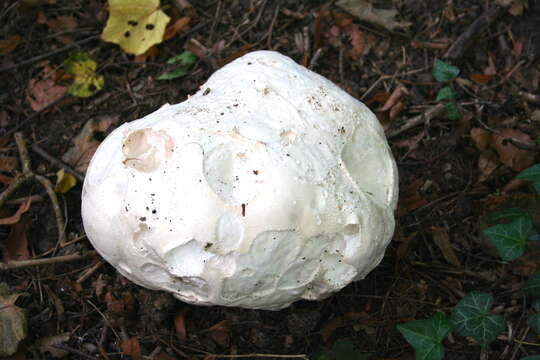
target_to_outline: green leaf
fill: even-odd
[[[349,340],[338,340],[333,346],[332,350],[335,356],[335,360],[363,360],[367,358],[363,355],[360,351],[356,350],[353,343]]]
[[[499,224],[488,228],[483,231],[490,241],[497,249],[501,258],[505,261],[511,261],[524,254],[525,249],[525,245],[533,228],[532,220],[530,216],[526,218],[520,216],[510,223],[506,224]]]
[[[538,334],[540,334],[540,299],[535,299],[533,302],[531,307],[536,311],[536,313],[530,316],[529,316],[527,321],[529,326],[530,327]]]
[[[498,211],[492,214],[491,217],[494,220],[507,219],[514,220],[520,218],[526,218],[530,219],[531,217],[529,213],[524,209],[520,208],[510,208],[499,211]]]
[[[460,72],[459,68],[456,67],[441,60],[437,59],[434,64],[433,75],[435,79],[439,82],[445,82],[450,81],[454,79],[458,76]]]
[[[522,289],[526,294],[537,298],[540,298],[540,270],[537,270],[527,281]]]
[[[540,355],[534,355],[532,356],[528,356],[524,358],[520,359],[523,360],[540,360]]]
[[[447,112],[448,119],[453,120],[459,120],[461,117],[459,110],[457,106],[454,102],[448,102],[450,103],[446,103],[445,105]]]
[[[503,332],[506,327],[506,321],[499,315],[489,313],[493,303],[493,298],[491,294],[474,291],[468,294],[456,305],[452,311],[451,319],[456,324],[456,328],[459,333],[464,336],[468,336],[474,338],[481,346],[487,346],[492,342]]]
[[[526,180],[532,182],[533,185],[537,193],[540,194],[540,164],[537,164],[521,172],[517,177],[519,179]]]
[[[398,325],[397,328],[407,341],[416,351],[416,359],[427,360],[439,360],[443,358],[444,354],[444,349],[442,341],[452,329],[454,325],[444,313],[436,312],[430,319],[418,320]]]
[[[171,72],[163,74],[157,77],[157,80],[169,80],[181,77],[186,75],[191,67],[194,65],[198,58],[190,51],[185,51],[180,54],[167,60],[167,64],[175,64],[177,65],[176,69]]]
[[[441,88],[438,93],[436,99],[436,101],[449,100],[451,100],[455,98],[455,93],[453,89],[449,86],[447,86],[442,88]]]

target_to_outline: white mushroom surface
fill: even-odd
[[[147,288],[168,291],[182,301],[195,304],[234,306],[257,309],[279,310],[300,299],[322,299],[353,281],[364,278],[380,261],[394,231],[393,212],[396,206],[398,177],[395,163],[378,120],[368,108],[325,78],[297,64],[289,58],[276,52],[256,51],[241,57],[214,73],[196,94],[179,104],[165,106],[141,119],[121,125],[105,139],[96,152],[86,174],[82,198],[82,215],[87,236],[100,254],[128,279]]]

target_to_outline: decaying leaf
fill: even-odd
[[[33,110],[39,111],[63,97],[67,91],[67,87],[56,84],[59,77],[55,69],[50,66],[46,66],[38,75],[29,81],[26,91],[26,98]]]
[[[119,116],[106,116],[97,120],[93,119],[88,120],[78,135],[74,138],[73,142],[74,146],[67,151],[62,158],[62,160],[71,165],[77,170],[82,173],[85,173],[91,159],[94,153],[99,145],[99,141],[95,140],[95,134],[98,132],[103,132],[107,130],[110,125],[118,121]]]
[[[0,219],[0,225],[10,225],[19,222],[21,215],[25,213],[30,208],[31,200],[28,200],[20,204],[19,208],[14,215],[13,215],[9,217]]]
[[[44,354],[48,354],[55,358],[62,358],[68,355],[70,353],[67,351],[59,348],[54,345],[60,345],[66,342],[70,339],[70,332],[66,332],[60,334],[51,336],[47,336],[38,340],[38,347],[40,352]]]
[[[16,353],[19,343],[26,338],[27,332],[27,323],[25,311],[19,307],[15,305],[15,303],[21,294],[15,294],[11,293],[8,287],[5,283],[0,283],[0,357],[11,356]]]
[[[431,227],[433,239],[435,243],[441,251],[446,261],[453,265],[457,267],[461,267],[461,264],[454,251],[451,245],[449,237],[448,229],[444,227]]]
[[[516,146],[507,140],[505,139],[512,138],[534,146],[534,143],[530,136],[516,129],[504,129],[498,134],[493,136],[493,147],[497,152],[502,163],[509,167],[515,171],[521,171],[529,167],[534,164],[536,153],[532,151],[521,149]]]
[[[106,26],[103,31],[101,37],[105,41],[112,42],[118,44],[125,51],[136,55],[140,55],[149,49],[152,45],[160,43],[163,39],[165,28],[170,19],[164,12],[159,9],[159,0],[109,0],[109,17]]]
[[[223,320],[214,325],[207,330],[208,337],[214,341],[222,346],[227,346],[229,342],[229,338],[231,330],[231,325],[229,320]]]
[[[182,309],[176,313],[174,320],[174,324],[176,332],[178,339],[182,342],[186,342],[188,338],[187,334],[186,325],[186,321],[187,309]]]
[[[78,52],[71,55],[64,63],[65,72],[73,77],[73,83],[70,85],[68,90],[70,94],[79,97],[90,97],[100,90],[104,84],[104,76],[96,74],[97,63],[93,60],[91,58],[88,53],[82,52]]]
[[[19,34],[14,34],[3,40],[0,40],[0,55],[7,55],[11,53],[18,45],[21,42],[22,38]]]
[[[23,214],[18,222],[11,226],[10,233],[5,243],[5,248],[3,252],[4,261],[21,260],[26,260],[30,258],[30,255],[28,249],[27,233],[29,229],[32,222],[32,218],[26,214]]]
[[[141,351],[140,344],[137,337],[133,337],[122,341],[121,346],[122,350],[125,355],[129,355],[132,359],[137,360],[141,360],[143,359]]]
[[[397,11],[395,8],[385,9],[376,8],[369,0],[339,0],[336,4],[348,12],[362,20],[367,22],[381,26],[391,31],[398,29],[408,28],[412,23],[406,22],[396,21]]]
[[[77,180],[76,179],[72,174],[68,173],[66,173],[64,169],[60,169],[56,174],[57,178],[55,188],[55,192],[61,193],[65,193],[67,192],[77,184]]]

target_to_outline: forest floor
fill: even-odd
[[[14,359],[203,359],[226,358],[413,359],[415,352],[395,326],[431,317],[438,311],[448,314],[472,290],[493,295],[493,313],[503,317],[508,325],[489,346],[480,346],[471,338],[454,331],[443,339],[447,359],[518,359],[540,353],[540,340],[526,320],[532,313],[529,299],[521,290],[540,262],[540,251],[532,246],[514,261],[504,261],[482,231],[494,224],[489,215],[496,210],[519,207],[531,212],[536,229],[540,228],[540,205],[529,182],[514,179],[518,173],[538,163],[540,128],[540,2],[523,0],[395,1],[397,14],[373,11],[371,20],[360,18],[367,9],[344,11],[343,1],[193,0],[162,0],[161,8],[170,18],[166,39],[138,57],[100,38],[109,14],[105,0],[19,0],[0,3],[0,208],[0,279],[9,289],[0,289],[0,316],[6,336],[21,323],[22,308],[28,329],[21,337]],[[363,280],[355,282],[324,301],[300,301],[279,312],[187,305],[164,293],[147,290],[128,281],[94,253],[85,233],[80,215],[82,182],[89,159],[100,141],[121,124],[145,116],[167,103],[179,103],[195,92],[215,70],[247,52],[262,49],[276,50],[331,80],[373,109],[385,129],[400,172],[400,192],[395,234],[382,263]],[[83,53],[85,61],[96,61],[95,81],[78,92],[71,87],[78,72],[70,72],[66,60],[76,52]],[[195,61],[181,69],[185,74],[169,81],[157,78],[178,68],[165,62],[187,50],[196,55]],[[447,81],[434,78],[437,60],[443,61]],[[445,86],[453,90],[446,99],[436,99]],[[378,8],[385,1],[370,1]]]

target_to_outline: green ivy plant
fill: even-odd
[[[188,72],[190,68],[194,65],[198,58],[191,52],[186,50],[182,52],[182,53],[167,60],[166,64],[172,65],[176,65],[176,68],[172,71],[161,75],[157,77],[157,80],[169,80],[174,79],[185,76]]]
[[[415,350],[417,360],[440,360],[444,358],[444,347],[442,343],[450,331],[457,331],[460,335],[472,338],[481,346],[486,347],[492,343],[506,329],[507,324],[501,315],[492,313],[493,296],[488,293],[473,291],[465,295],[462,300],[452,308],[450,317],[440,312],[435,313],[430,319],[418,320],[397,325],[397,328]],[[497,249],[501,258],[506,261],[511,261],[524,254],[527,242],[540,239],[540,235],[535,232],[533,220],[530,214],[526,210],[519,208],[509,208],[492,214],[493,220],[504,220],[505,223],[495,225],[484,230],[484,234]],[[526,281],[522,289],[525,294],[533,298],[531,305],[533,312],[528,318],[527,322],[530,328],[540,335],[540,269]],[[530,181],[540,196],[540,163],[518,174],[517,178]],[[458,70],[449,70],[451,74],[441,75],[439,79],[450,79],[451,75],[457,76]],[[520,360],[540,360],[540,355],[524,357]]]
[[[446,101],[445,106],[450,120],[458,120],[460,117],[460,113],[456,103],[454,101],[456,95],[451,82],[459,75],[460,71],[457,67],[438,59],[437,58],[434,65],[433,74],[434,77],[437,82],[448,84],[439,90],[436,97],[436,101]]]

